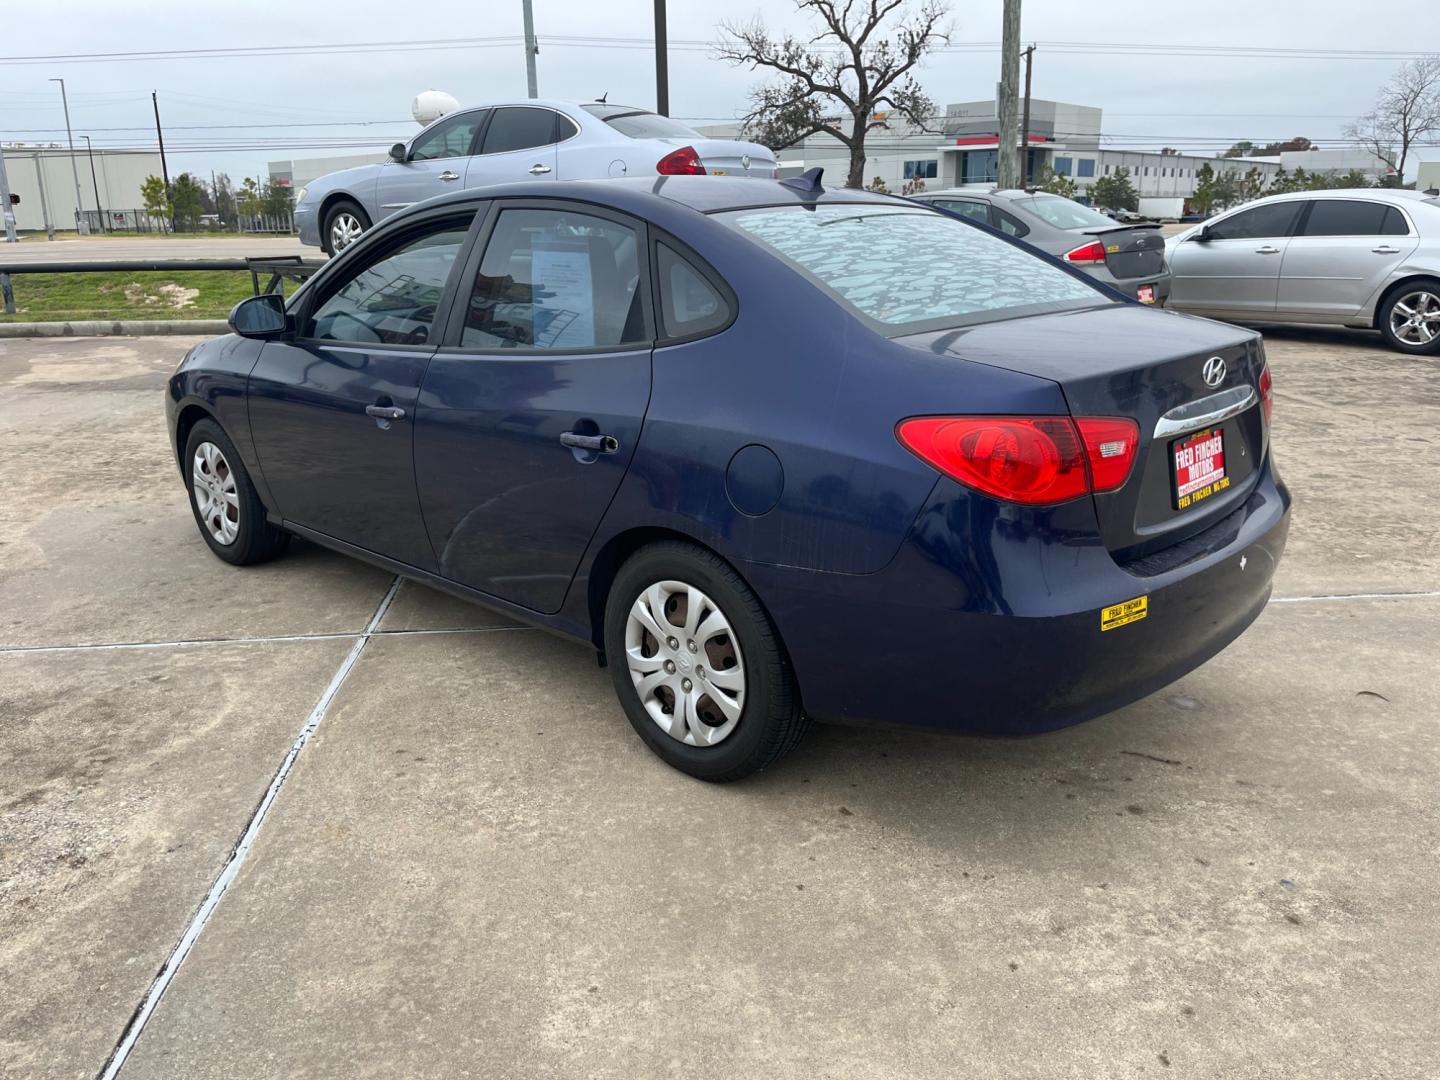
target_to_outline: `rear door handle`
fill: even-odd
[[[447,170],[438,175],[438,179],[443,182],[451,182],[460,179],[459,174],[449,170]]]
[[[563,446],[601,453],[612,454],[619,450],[619,441],[610,435],[581,435],[567,430],[560,435],[560,442]]]
[[[537,163],[528,170],[532,175],[541,175],[550,173],[552,171],[550,167]]]
[[[1280,254],[1280,249],[1267,245],[1256,249],[1256,253],[1264,255]]]
[[[366,407],[365,411],[368,416],[378,419],[389,420],[401,420],[407,415],[403,408],[393,406],[371,405]]]
[[[1383,245],[1372,249],[1373,253],[1389,255],[1398,254],[1400,253],[1400,249],[1389,246]]]

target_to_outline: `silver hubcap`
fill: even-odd
[[[1440,335],[1440,297],[1425,291],[1417,291],[1403,297],[1393,305],[1390,315],[1391,332],[1400,340],[1415,345],[1429,345]]]
[[[192,484],[195,502],[200,517],[211,537],[219,544],[227,546],[234,542],[238,534],[239,521],[238,500],[235,478],[222,451],[214,443],[204,442],[197,447],[192,464]]]
[[[643,707],[658,727],[676,740],[691,746],[714,746],[733,733],[744,709],[746,688],[743,659],[727,618],[717,605],[699,589],[678,581],[668,580],[655,583],[641,593],[632,606],[627,621],[625,641],[627,666]]]
[[[330,235],[332,250],[337,253],[359,238],[363,230],[360,222],[356,216],[347,211],[342,211],[332,219]]]

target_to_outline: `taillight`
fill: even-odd
[[[1104,263],[1106,258],[1106,251],[1103,243],[1097,240],[1065,253],[1063,257],[1066,261],[1078,264],[1095,264]]]
[[[666,155],[659,160],[656,167],[659,174],[666,175],[705,175],[706,171],[699,159],[698,153],[693,147],[685,146]]]
[[[1097,494],[1122,488],[1128,478],[1138,450],[1139,428],[1135,421],[1123,418],[1077,418],[1075,422],[1079,430],[1089,464],[1093,488]]]
[[[1088,487],[1083,454],[1075,428],[1067,417],[921,417],[902,421],[896,431],[902,443],[929,464],[967,486],[1008,501],[1032,505],[1056,504],[1087,494]]]
[[[1262,407],[1262,414],[1266,427],[1270,427],[1273,411],[1273,398],[1272,379],[1267,364],[1261,371],[1258,382],[1259,391]]]
[[[1139,428],[1133,420],[1117,418],[1017,417],[920,417],[903,420],[896,429],[901,443],[930,465],[963,484],[1003,500],[1030,505],[1054,505],[1094,492],[1109,492],[1125,484],[1138,451]]]

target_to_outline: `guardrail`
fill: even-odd
[[[6,314],[17,314],[11,275],[70,273],[207,271],[218,270],[248,271],[251,275],[254,294],[283,293],[286,280],[302,282],[326,264],[324,259],[307,260],[299,255],[240,258],[236,259],[169,259],[96,261],[90,260],[31,262],[0,264],[0,286]],[[262,289],[261,278],[267,275],[268,279]]]

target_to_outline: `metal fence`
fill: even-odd
[[[173,231],[169,220],[162,216],[154,215],[143,209],[108,209],[103,212],[88,209],[81,212],[90,232],[165,233]],[[293,216],[289,212],[278,215],[239,215],[235,220],[222,223],[216,215],[202,215],[197,231],[207,231],[248,234],[294,234]]]

